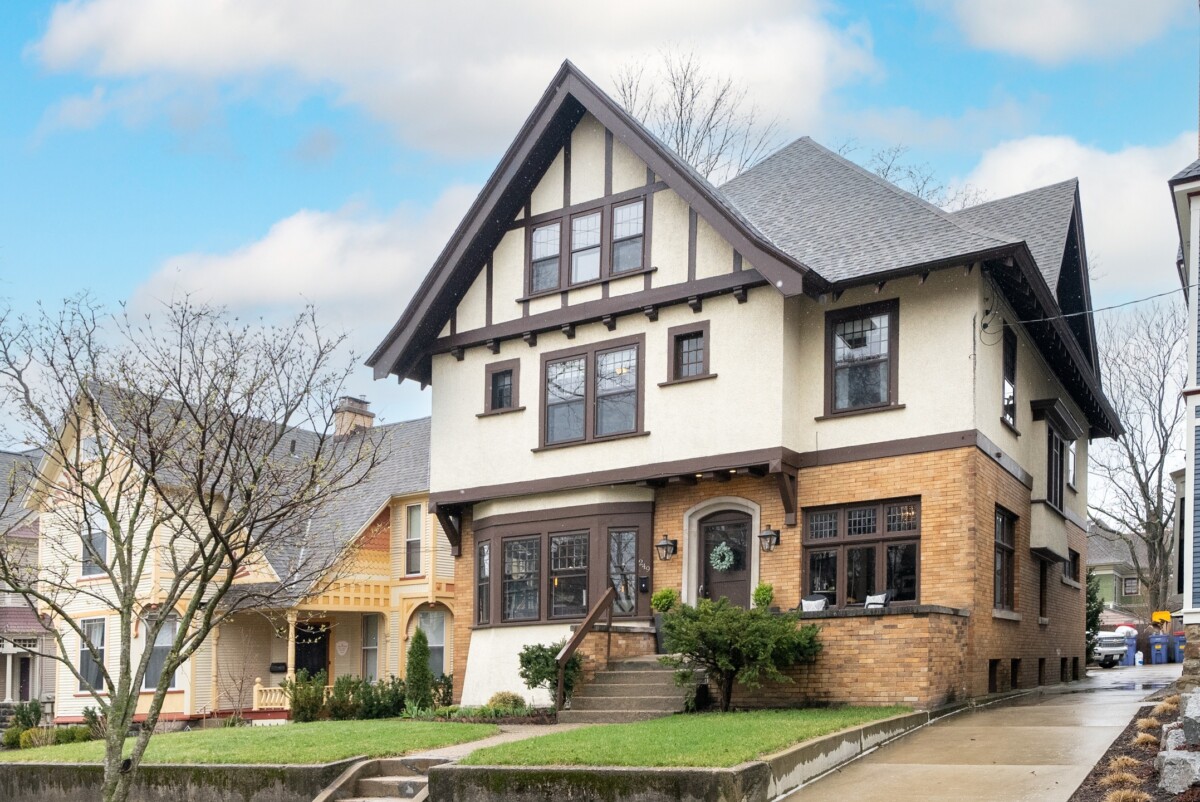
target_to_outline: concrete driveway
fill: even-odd
[[[1146,696],[1178,679],[1182,666],[1174,665],[1090,670],[1084,680],[980,710],[956,714],[905,737],[793,793],[785,799],[807,802],[844,802],[848,799],[885,797],[890,800],[953,800],[1054,802],[1068,799],[1132,718]]]

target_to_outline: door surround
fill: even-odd
[[[736,511],[748,514],[751,519],[750,535],[747,550],[750,555],[750,588],[752,593],[759,582],[760,558],[761,550],[758,546],[757,534],[761,531],[760,508],[758,504],[745,498],[733,496],[720,496],[699,502],[684,513],[683,522],[684,539],[682,545],[682,581],[681,594],[683,602],[694,605],[697,601],[697,588],[703,576],[700,560],[703,553],[699,524],[702,519],[714,513],[724,511]]]

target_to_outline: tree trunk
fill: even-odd
[[[720,684],[721,698],[720,702],[721,712],[728,712],[731,706],[734,678],[733,672],[722,673],[720,680]]]

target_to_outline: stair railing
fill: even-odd
[[[610,586],[606,592],[592,608],[571,637],[556,656],[557,676],[556,709],[562,711],[565,700],[564,678],[566,665],[587,636],[593,629],[601,614],[607,612],[607,639],[605,659],[605,668],[608,667],[611,657],[612,611],[616,596],[616,587]]]

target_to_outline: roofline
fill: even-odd
[[[443,297],[454,272],[472,246],[486,231],[489,220],[485,212],[495,208],[528,162],[529,155],[555,123],[573,125],[588,111],[659,175],[676,192],[710,222],[723,221],[736,249],[787,298],[826,284],[812,269],[780,250],[675,154],[611,99],[569,61],[565,60],[408,304],[399,319],[365,362],[379,379],[395,372],[403,380],[414,361],[410,356],[401,364],[419,334],[418,328]],[[580,109],[567,108],[572,99]],[[806,288],[806,280],[817,286]],[[575,120],[566,119],[578,112]]]

